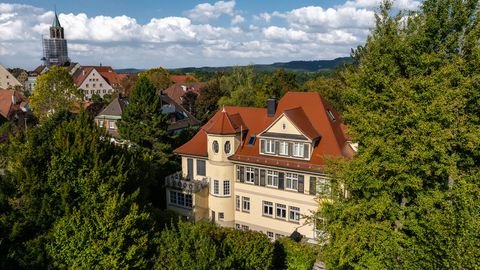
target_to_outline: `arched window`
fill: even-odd
[[[231,150],[231,146],[230,141],[226,141],[228,142],[225,142],[224,149],[226,154],[229,154]]]
[[[215,140],[212,145],[214,153],[218,153],[219,151],[219,145],[217,141]]]

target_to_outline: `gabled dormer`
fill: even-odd
[[[320,139],[320,135],[315,129],[301,107],[297,107],[285,111],[281,114],[264,130],[257,136],[260,138],[259,151],[260,155],[266,155],[305,160],[310,160],[313,149]]]

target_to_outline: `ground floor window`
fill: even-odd
[[[174,191],[170,191],[170,204],[177,206],[183,207],[192,208],[193,204],[193,198],[191,194],[184,194],[180,192]]]

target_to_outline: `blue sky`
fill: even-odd
[[[307,0],[285,1],[203,1],[181,0],[177,1],[119,0],[50,1],[17,0],[12,2],[0,2],[0,64],[9,67],[20,67],[31,69],[40,64],[42,35],[47,35],[54,15],[55,5],[68,42],[69,54],[71,60],[86,65],[96,65],[100,63],[118,68],[134,67],[139,68],[168,67],[243,65],[254,63],[268,63],[301,60],[331,59],[349,55],[351,49],[364,43],[373,25],[374,13],[381,0],[335,0],[311,1]],[[421,0],[397,0],[394,5],[400,9],[417,9]]]

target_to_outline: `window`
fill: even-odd
[[[333,113],[330,109],[327,109],[327,113],[330,119],[334,122],[336,121],[336,119]]]
[[[249,230],[249,226],[245,225],[241,225],[242,230],[244,231],[248,231]]]
[[[263,215],[268,216],[273,216],[273,204],[272,202],[264,201],[263,202]]]
[[[219,195],[219,180],[214,180],[214,185],[213,192],[215,195]]]
[[[99,127],[103,127],[104,126],[104,122],[105,121],[101,120],[99,122]]]
[[[218,153],[219,149],[219,145],[217,141],[215,140],[212,145],[214,153]]]
[[[177,206],[183,207],[192,208],[193,204],[193,198],[191,194],[185,194],[178,192],[174,191],[170,191],[170,204]]]
[[[111,129],[115,129],[115,122],[113,121],[109,121],[109,128]]]
[[[218,216],[218,220],[223,221],[224,219],[224,212],[219,212]]]
[[[98,85],[101,87],[103,87],[103,84],[101,83]],[[104,91],[105,91],[105,90],[104,89]]]
[[[87,89],[89,86],[89,84],[86,84]]]
[[[226,154],[230,153],[231,147],[230,141],[226,141],[228,142],[225,142],[224,149]]]
[[[267,173],[267,186],[276,187],[278,187],[279,172],[278,171],[268,170]]]
[[[290,206],[289,209],[289,219],[290,221],[298,223],[300,220],[300,208],[292,206]]]
[[[241,205],[240,196],[238,195],[236,195],[236,210],[239,211],[240,211],[241,207]]]
[[[196,166],[197,164],[196,171],[197,175],[204,176],[206,176],[206,161],[204,160],[197,159],[196,164],[197,162]]]
[[[235,226],[236,229],[240,229],[241,228],[240,224],[236,223]]]
[[[272,140],[266,140],[265,145],[266,143],[265,148],[265,152],[267,153],[274,154],[275,152],[275,142]]]
[[[316,186],[316,190],[317,194],[324,195],[330,195],[332,191],[331,192],[331,187],[330,180],[325,178],[318,178],[317,181]]]
[[[274,239],[274,233],[270,231],[267,231],[267,237],[272,240]]]
[[[250,167],[247,167],[246,170],[246,177],[245,182],[250,183],[254,183],[254,176],[255,176],[254,172],[254,168]]]
[[[93,84],[92,87],[96,87],[96,84]]]
[[[254,145],[256,136],[255,135],[251,135],[248,142],[248,145]]]
[[[285,219],[286,219],[286,205],[282,204],[276,204],[276,218]]]
[[[280,145],[279,154],[282,155],[286,155],[290,154],[288,152],[288,142],[282,141],[281,141],[279,145]]]
[[[294,143],[293,146],[293,155],[297,157],[304,157],[304,144],[302,143]]]
[[[223,187],[223,195],[228,196],[230,195],[230,181],[228,180],[224,180],[226,181],[223,181],[224,186]]]
[[[286,184],[286,188],[289,189],[294,190],[298,190],[298,174],[288,173],[285,174]]]
[[[248,197],[242,197],[242,211],[247,212],[251,211],[250,210],[250,198]]]
[[[284,237],[284,235],[276,233],[275,234],[275,240],[279,239],[280,238]]]

